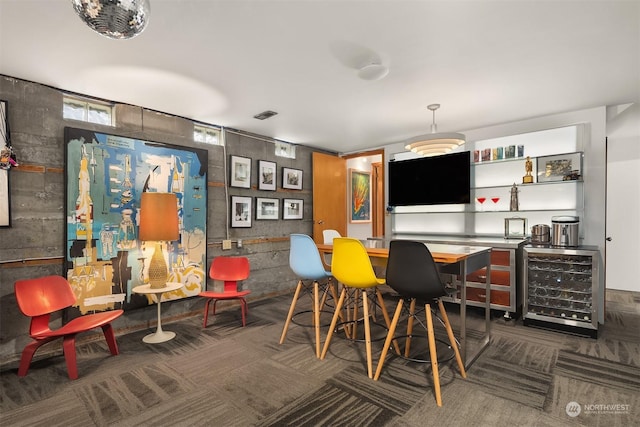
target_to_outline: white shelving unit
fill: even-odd
[[[494,147],[524,146],[524,157],[513,158],[472,163],[471,184],[472,203],[460,205],[415,206],[397,207],[392,211],[392,234],[415,233],[450,235],[499,237],[504,235],[504,219],[515,217],[526,218],[528,235],[533,224],[551,224],[551,217],[559,215],[584,216],[584,185],[582,179],[538,182],[537,172],[538,161],[547,161],[547,156],[569,157],[580,160],[581,164],[575,166],[581,170],[583,155],[581,149],[582,124],[560,128],[488,140],[465,143],[464,149],[470,151],[490,149]],[[526,172],[525,168],[526,156],[530,156],[533,165],[534,183],[523,184],[522,179]],[[511,187],[515,183],[518,189],[519,211],[509,211]],[[483,197],[487,200],[482,205],[477,201],[477,197]],[[498,199],[494,204],[493,197]]]
[[[578,168],[582,171],[583,160],[582,147],[584,125],[573,125],[542,131],[467,143],[463,146],[463,150],[473,152],[499,147],[522,146],[524,152],[522,157],[472,163],[471,169],[472,202],[468,204],[449,205],[396,207],[391,214],[391,225],[392,235],[408,235],[432,241],[443,240],[450,242],[458,241],[462,244],[473,244],[481,241],[493,248],[492,262],[491,309],[505,311],[505,318],[520,312],[522,305],[522,248],[533,224],[551,224],[551,217],[563,215],[577,216],[583,221],[585,213],[583,178],[569,181],[550,181],[538,182],[538,162],[556,159],[570,158],[581,163]],[[468,277],[468,304],[482,306],[486,298],[481,270]],[[505,218],[525,218],[527,223],[525,236],[520,239],[504,239]],[[535,183],[522,184],[525,173],[526,156],[531,158]],[[518,190],[519,211],[510,211],[511,188],[515,182]],[[410,159],[410,154],[398,153],[396,160]],[[485,197],[486,201],[481,206],[476,197]],[[492,202],[492,198],[498,198],[497,203]]]

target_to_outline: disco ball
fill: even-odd
[[[148,0],[72,0],[73,7],[81,19],[91,28],[100,34],[113,39],[129,39],[134,37],[141,33],[148,24],[150,8]]]

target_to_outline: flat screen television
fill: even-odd
[[[390,206],[435,205],[442,204],[470,204],[470,151],[456,153],[398,161],[390,161],[388,165],[388,202]]]

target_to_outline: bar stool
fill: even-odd
[[[387,328],[390,328],[390,319],[381,293],[378,287],[385,284],[385,279],[376,277],[369,257],[364,246],[359,240],[345,237],[333,239],[332,273],[336,280],[343,285],[320,359],[324,359],[327,352],[348,291],[355,290],[356,296],[353,307],[354,316],[350,320],[350,322],[358,322],[357,310],[359,305],[359,297],[362,297],[363,318],[365,333],[365,340],[367,364],[367,370],[369,378],[373,378],[369,300],[368,292],[374,293],[383,314]],[[355,339],[355,323],[350,336]]]
[[[307,294],[312,294],[312,300],[313,326],[315,330],[315,343],[316,357],[320,358],[320,312],[327,302],[328,291],[334,300],[337,300],[337,294],[331,273],[325,270],[317,246],[311,237],[303,234],[290,234],[290,247],[289,266],[299,279],[290,307],[280,340],[280,344],[284,343],[289,326],[294,316],[309,311],[294,312],[302,290]],[[322,284],[324,288],[322,298],[319,297],[320,282],[326,278],[326,282]],[[312,283],[304,284],[305,280]]]
[[[333,245],[333,239],[337,237],[342,237],[340,233],[336,230],[332,229],[324,229],[323,232],[323,241],[325,245]],[[326,253],[323,257],[324,262],[327,266],[331,266],[331,262],[332,256],[330,253]]]
[[[342,237],[340,233],[336,230],[332,229],[325,229],[327,230],[323,230],[323,238],[324,244],[330,245],[333,244],[333,239],[338,237]]]
[[[402,240],[392,240],[390,244],[386,275],[387,284],[398,293],[400,297],[393,317],[376,371],[374,381],[379,379],[391,341],[395,339],[394,335],[404,302],[408,302],[410,306],[407,329],[405,357],[408,357],[411,339],[413,332],[413,322],[416,317],[415,309],[416,301],[424,305],[427,328],[427,333],[429,348],[429,358],[431,363],[436,401],[438,406],[442,406],[437,355],[432,316],[431,304],[437,304],[462,377],[466,379],[466,371],[441,297],[449,295],[441,280],[436,264],[427,246],[421,242]]]

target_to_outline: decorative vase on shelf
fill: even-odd
[[[519,211],[519,210],[518,189],[515,183],[514,183],[510,191],[510,211]]]

